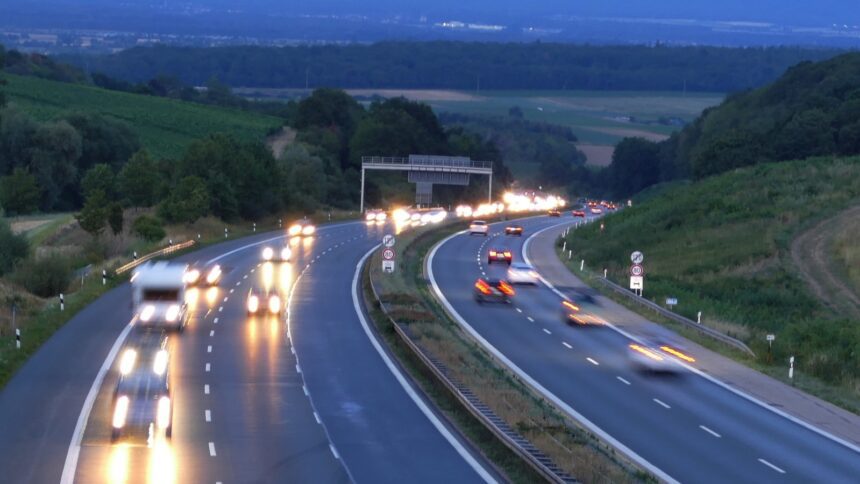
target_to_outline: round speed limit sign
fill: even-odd
[[[383,259],[388,260],[393,260],[395,256],[394,250],[390,249],[384,249],[382,253]]]
[[[630,271],[631,276],[638,277],[640,277],[644,275],[644,269],[642,265],[638,264],[635,264],[631,266]]]

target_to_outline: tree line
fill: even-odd
[[[793,67],[774,83],[761,88],[732,94],[719,106],[708,109],[692,123],[663,142],[656,143],[636,138],[624,139],[617,145],[612,163],[600,177],[600,183],[605,191],[618,196],[628,196],[656,183],[688,178],[699,179],[741,167],[767,162],[777,162],[819,156],[847,156],[860,154],[860,53],[849,53],[821,62],[803,62]]]
[[[289,87],[390,88],[571,90],[642,90],[731,92],[757,87],[774,80],[789,67],[805,60],[823,60],[843,52],[835,49],[810,49],[797,47],[739,48],[695,46],[690,47],[626,45],[621,46],[545,43],[492,43],[441,41],[426,42],[391,41],[369,44],[273,47],[245,46],[205,48],[161,46],[139,47],[108,55],[68,55],[61,58],[87,70],[131,82],[145,82],[163,74],[170,74],[190,85],[201,86],[214,76],[231,86],[264,87]]]

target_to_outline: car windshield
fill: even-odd
[[[171,288],[154,288],[150,289],[143,290],[143,300],[151,302],[168,301],[175,301],[179,299],[179,290]]]
[[[486,225],[486,222],[482,221],[473,221],[472,224],[473,225],[481,226]]]
[[[529,265],[524,263],[513,263],[511,266],[512,269],[526,270],[530,270],[533,268]]]

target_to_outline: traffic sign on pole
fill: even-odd
[[[639,264],[635,264],[631,266],[630,271],[630,275],[636,277],[640,277],[644,276],[644,267]]]
[[[390,234],[386,234],[383,238],[382,240],[383,244],[386,248],[391,248],[395,246],[396,240],[394,236]]]
[[[641,264],[644,260],[644,255],[642,252],[638,251],[634,251],[631,255],[631,261],[635,264]]]
[[[385,248],[382,253],[383,259],[388,260],[393,260],[395,257],[395,252],[391,249]]]

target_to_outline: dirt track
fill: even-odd
[[[855,206],[844,211],[831,218],[822,221],[795,238],[791,246],[791,256],[801,275],[815,295],[829,307],[842,316],[860,320],[860,298],[851,287],[836,274],[832,271],[831,253],[830,248],[832,240],[843,230],[847,221],[860,217],[860,206]]]

